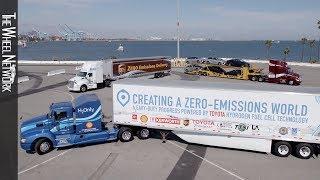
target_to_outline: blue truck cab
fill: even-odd
[[[48,113],[22,122],[20,130],[20,142],[21,148],[27,151],[34,151],[41,155],[49,152],[54,148],[61,147],[84,144],[97,143],[109,141],[118,139],[118,134],[119,130],[116,128],[106,128],[102,120],[103,119],[101,103],[98,97],[94,94],[85,94],[87,95],[82,95],[76,98],[74,102],[64,102],[54,103],[50,105]]]

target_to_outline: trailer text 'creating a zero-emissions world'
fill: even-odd
[[[11,87],[14,81],[16,64],[16,55],[12,53],[12,39],[16,38],[16,27],[11,25],[13,24],[17,24],[11,21],[16,20],[16,11],[15,13],[8,15],[2,15],[2,44],[2,92],[6,91],[11,92]]]
[[[150,111],[167,113],[182,114],[186,114],[204,116],[217,116],[234,118],[249,119],[265,120],[272,121],[289,121],[297,123],[307,123],[308,119],[308,106],[303,104],[289,104],[266,102],[262,102],[238,100],[215,99],[211,100],[198,98],[194,97],[177,97],[156,95],[136,94],[132,94],[132,101],[133,105],[136,110]]]

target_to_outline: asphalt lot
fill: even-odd
[[[302,160],[293,156],[282,158],[269,154],[190,144],[185,143],[173,136],[165,144],[156,136],[147,140],[140,140],[136,138],[132,141],[127,143],[115,142],[79,147],[54,150],[46,155],[29,154],[18,147],[18,176],[20,180],[52,179],[75,179],[79,180],[84,179],[155,179],[221,179],[225,180],[238,179],[311,179],[318,180],[320,176],[319,168],[320,164],[319,158],[315,157],[308,160]],[[28,75],[31,80],[19,84],[19,96],[18,123],[23,119],[46,113],[50,104],[55,102],[72,100],[82,94],[67,92],[66,81],[73,76],[75,67],[71,66],[20,66],[18,76]],[[320,73],[319,68],[293,67],[296,72],[301,73],[303,78],[302,86],[311,87],[320,87]],[[226,81],[232,83],[258,83],[255,82],[183,75],[179,69],[175,69],[171,76],[164,77],[163,80],[169,79],[213,82],[217,81]],[[104,113],[107,117],[106,121],[111,121],[112,103],[111,88],[103,88],[86,93],[96,93],[101,99]],[[47,72],[58,69],[65,69],[67,73],[48,77]],[[279,85],[286,89],[286,85]]]

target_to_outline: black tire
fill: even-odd
[[[308,159],[313,156],[314,152],[314,149],[312,145],[307,143],[300,143],[295,146],[295,152],[297,156],[298,157],[302,159]]]
[[[155,73],[154,76],[154,78],[159,78],[159,73]]]
[[[111,81],[109,80],[105,80],[105,84],[104,82],[105,87],[111,87]]]
[[[118,139],[120,139],[120,141],[125,142],[131,141],[133,138],[132,130],[130,128],[126,127],[121,127],[119,130],[118,135]]]
[[[218,62],[218,65],[221,65],[221,62]]]
[[[264,78],[260,76],[258,78],[258,82],[264,82]]]
[[[141,128],[143,129],[139,129],[137,133],[138,138],[141,139],[148,139],[150,136],[150,130],[146,128]]]
[[[250,79],[252,81],[256,81],[257,79],[257,77],[255,76],[251,76]]]
[[[80,92],[86,92],[87,90],[87,86],[86,85],[82,85],[80,88]]]
[[[292,149],[291,144],[285,141],[278,141],[280,142],[276,142],[273,146],[273,150],[275,154],[276,155],[280,157],[287,157],[292,153]]]
[[[50,140],[46,139],[40,139],[35,143],[35,147],[34,148],[36,152],[40,155],[46,154],[46,153],[50,152],[53,148],[52,142]]]
[[[291,80],[287,81],[288,86],[289,85],[293,85],[291,86],[295,85],[294,81],[292,80]]]

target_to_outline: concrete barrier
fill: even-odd
[[[55,65],[57,66],[62,65],[66,66],[64,65],[81,65],[87,61],[36,61],[22,60],[18,60],[18,65],[26,66],[29,65],[35,66],[36,65],[42,66],[41,65]]]
[[[287,61],[287,64],[293,66],[298,66],[313,67],[318,67],[316,68],[320,67],[320,64],[318,63],[313,63],[301,62],[297,62]],[[260,60],[246,59],[242,59],[249,63],[258,63],[267,64],[270,62],[267,60],[262,60],[264,59]],[[233,59],[235,58],[221,58],[224,60],[228,60]]]
[[[23,77],[18,77],[18,83],[20,83],[25,82],[30,80],[28,76],[21,76]]]
[[[186,65],[186,59],[184,58],[173,58],[175,59],[171,59],[171,66],[174,67],[185,67]]]
[[[65,73],[65,69],[61,69],[57,70],[49,71],[47,74],[47,76],[52,76]]]
[[[78,66],[76,67],[75,68],[76,72],[77,71],[81,69],[82,67],[83,66]]]

